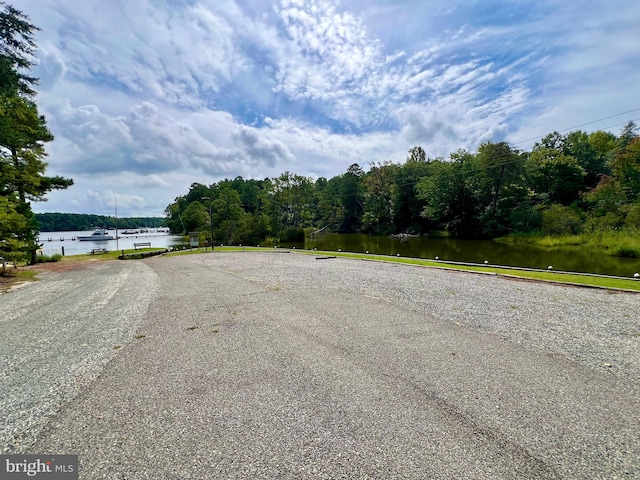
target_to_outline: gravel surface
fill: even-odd
[[[41,273],[39,281],[23,285],[9,293],[0,294],[0,365],[0,408],[2,420],[0,424],[0,454],[22,453],[34,441],[38,432],[63,403],[75,397],[82,387],[90,384],[116,352],[118,347],[126,344],[143,318],[155,288],[155,273],[145,265],[122,262],[95,262],[61,274]]]
[[[640,478],[640,331],[638,295],[359,260],[329,259],[283,252],[209,254],[150,259],[142,262],[105,262],[104,270],[60,274],[1,297],[0,302],[17,311],[1,327],[14,333],[0,343],[2,356],[22,367],[4,369],[1,381],[12,390],[7,403],[10,421],[2,424],[3,440],[22,453],[80,454],[81,478],[165,478],[170,479],[267,478]],[[34,362],[16,360],[33,354],[34,337],[56,338],[50,357]],[[74,365],[84,365],[92,381],[79,381]],[[89,300],[91,290],[101,288],[115,293]],[[73,331],[85,340],[59,341]],[[95,302],[103,302],[102,316],[92,314]],[[36,444],[27,442],[35,428],[41,430]],[[46,366],[58,368],[45,376]],[[46,419],[33,421],[43,411]],[[63,394],[50,387],[60,384]]]

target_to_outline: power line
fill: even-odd
[[[640,111],[640,107],[638,107],[627,111],[605,117],[595,120],[584,123],[573,127],[566,128],[561,130],[557,130],[558,133],[566,132],[566,131],[578,129],[585,126],[600,122],[606,120],[624,115],[635,112]],[[512,144],[516,145],[532,141],[537,140],[543,136],[539,136],[533,138],[517,141]],[[623,123],[614,125],[609,127],[602,127],[607,129],[620,125],[628,123],[623,121]]]
[[[506,156],[502,155],[493,156],[492,158],[498,161],[490,166],[473,168],[463,171],[440,174],[437,176],[442,178],[459,176],[465,174],[469,174],[478,173],[488,169],[509,165],[524,160],[515,153],[514,152],[515,158],[510,155]],[[569,130],[573,130],[579,127],[616,117],[640,110],[640,107],[632,110],[582,124],[578,126],[558,131],[558,133],[565,132]],[[394,185],[401,187],[415,185],[418,183],[413,181]],[[608,129],[628,123],[628,121],[627,121],[602,128]],[[639,122],[640,118],[635,119],[631,119],[632,122]],[[450,164],[451,162],[445,160],[443,163]],[[469,152],[470,155],[476,155],[475,153]],[[501,162],[499,161],[504,159],[509,159]],[[520,144],[527,141],[519,142]],[[531,140],[538,140],[536,138]]]

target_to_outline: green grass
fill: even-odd
[[[93,260],[97,261],[112,260],[118,259],[124,250],[125,255],[127,254],[138,253],[146,251],[151,251],[164,250],[164,248],[154,247],[144,247],[146,248],[132,249],[122,249],[109,251],[108,253],[94,254],[89,253],[65,256],[62,261],[76,261]]]
[[[63,257],[61,254],[57,253],[52,255],[48,255],[40,254],[42,255],[37,255],[37,263],[45,263],[56,262],[61,261]]]
[[[624,229],[620,230],[610,230],[572,235],[553,236],[547,235],[543,235],[538,232],[523,234],[516,234],[495,240],[507,244],[524,244],[533,245],[545,248],[560,248],[565,247],[578,246],[596,251],[603,252],[608,255],[630,258],[640,258],[640,232],[636,229]]]
[[[0,292],[6,292],[13,286],[24,282],[33,281],[37,281],[37,272],[29,270],[14,269],[9,269],[1,275],[0,284]]]
[[[507,276],[517,278],[603,288],[636,291],[640,291],[640,280],[602,277],[569,273],[563,273],[543,271],[530,271],[490,266],[457,265],[423,259],[387,256],[381,255],[325,251],[313,251],[297,249],[286,249],[293,253],[320,255],[358,259],[390,262],[420,266]],[[266,252],[279,250],[271,247],[249,247],[225,246],[215,248],[214,252],[230,252],[257,251]],[[182,255],[205,254],[205,248],[175,251],[167,254],[169,256]],[[75,257],[102,259],[102,257],[117,259],[119,251],[101,255],[80,255]],[[135,250],[129,250],[124,252],[135,252]],[[209,248],[206,253],[212,253]]]
[[[457,270],[535,280],[604,288],[640,291],[640,280],[604,277],[569,273],[563,273],[543,271],[534,271],[476,265],[459,265],[421,259],[398,257],[389,257],[381,255],[341,253],[335,252],[303,251],[299,250],[300,253],[319,255],[327,255],[368,260],[391,262],[453,270]]]
[[[219,245],[214,248],[214,252],[217,251],[262,251],[269,250],[269,247],[251,247],[229,246],[220,247]],[[166,254],[166,256],[188,255],[208,253],[212,252],[210,248],[205,249],[203,246],[199,248],[188,249],[182,250],[177,250]]]

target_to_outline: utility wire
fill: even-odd
[[[486,167],[480,167],[466,170],[463,172],[455,172],[437,175],[441,178],[453,177],[465,174],[474,173],[478,173],[488,169],[508,165],[522,161],[522,158],[518,157],[514,158],[511,155],[507,156],[499,155],[492,158],[498,161],[498,162]],[[632,110],[600,119],[585,123],[576,127],[572,127],[558,131],[557,133],[564,132],[590,124],[599,122],[608,119],[623,115],[640,110],[640,107]],[[399,187],[415,185],[419,182],[414,181],[400,184],[394,184]],[[626,121],[603,128],[607,129],[626,124],[629,121]],[[635,122],[640,121],[640,118],[629,120]],[[501,162],[499,161],[504,158],[505,161]],[[526,140],[518,143],[528,142]],[[452,162],[444,161],[448,164]],[[473,153],[469,152],[471,155],[475,155]]]
[[[635,112],[640,111],[640,107],[638,107],[627,111],[605,117],[595,120],[584,123],[573,127],[569,127],[561,130],[557,130],[556,132],[560,133],[581,128],[582,127],[620,116]],[[525,143],[532,141],[537,140],[542,137],[533,138],[522,140],[515,142],[514,141],[514,145]],[[622,122],[624,123],[614,125],[612,126],[616,126],[628,123],[626,122]],[[612,127],[602,127],[606,129],[613,128]]]

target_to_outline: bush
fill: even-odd
[[[44,255],[38,255],[37,258],[37,262],[40,263],[48,263],[57,262],[61,260],[62,260],[63,256],[60,254],[46,255],[42,254]]]
[[[553,235],[572,235],[580,232],[582,223],[579,215],[573,210],[568,207],[557,204],[550,207],[550,208],[542,212],[542,230],[544,234]]]
[[[625,246],[616,247],[612,253],[612,256],[628,258],[640,258],[640,251],[630,246]]]
[[[640,228],[640,203],[636,203],[630,207],[626,216],[625,224],[630,227]]]

